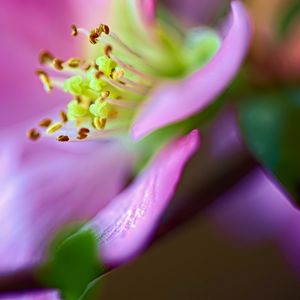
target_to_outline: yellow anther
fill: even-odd
[[[49,134],[52,134],[61,129],[63,126],[60,122],[56,122],[58,123],[55,123],[52,125],[48,127],[46,132]]]
[[[48,92],[50,92],[53,88],[53,87],[49,78],[49,77],[45,71],[41,70],[37,70],[36,73],[39,77],[42,83],[43,83],[44,89]]]
[[[114,70],[112,73],[112,79],[116,80],[124,76],[125,74],[124,70]]]
[[[70,59],[65,63],[70,67],[73,68],[75,68],[79,67],[81,60],[78,58],[72,58]]]
[[[101,100],[103,100],[109,97],[110,95],[110,91],[105,91],[101,93]]]
[[[93,121],[93,123],[94,127],[98,130],[103,130],[105,128],[107,119],[105,118],[101,118],[95,117]]]

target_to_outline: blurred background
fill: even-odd
[[[202,134],[202,149],[189,163],[175,197],[165,213],[152,246],[142,255],[130,263],[106,274],[103,283],[101,299],[244,299],[300,299],[300,115],[300,0],[249,0],[244,2],[252,18],[253,36],[248,56],[237,77],[217,101],[202,113],[198,121]],[[45,95],[41,90],[36,90],[37,80],[25,80],[37,67],[37,54],[41,45],[60,53],[75,48],[68,31],[72,18],[66,19],[64,14],[59,13],[60,24],[66,23],[65,28],[57,28],[39,1],[28,1],[28,5],[23,5],[24,11],[15,11],[13,16],[0,11],[0,26],[6,42],[1,45],[5,54],[2,58],[2,68],[10,70],[15,68],[18,72],[1,73],[0,90],[12,96],[8,106],[3,105],[0,123],[4,128],[15,123],[14,113],[28,119],[35,115],[47,112],[59,103],[63,96],[57,95],[54,101],[36,101]],[[159,0],[160,4],[170,9],[182,26],[192,27],[200,24],[218,26],[229,11],[229,0]],[[26,9],[52,29],[46,38],[42,28],[31,24]],[[22,30],[16,25],[10,28],[14,34],[9,34],[3,29],[10,24],[12,18],[21,18],[26,24]],[[27,110],[21,105],[16,82],[24,87],[24,99],[35,109]],[[12,51],[11,46],[25,41],[26,45],[21,56]],[[50,44],[57,34],[63,42],[65,35],[67,47],[60,43]],[[69,9],[68,5],[61,5],[60,10]]]
[[[243,299],[247,300],[258,299],[300,299],[299,281],[287,266],[285,260],[271,242],[265,243],[257,247],[245,247],[234,245],[223,237],[206,221],[197,217],[155,245],[135,261],[106,275],[103,287],[102,299],[205,299],[209,300],[226,299]]]

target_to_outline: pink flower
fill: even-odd
[[[46,73],[39,73],[46,88],[60,87],[63,82],[65,90],[78,98],[68,104],[68,123],[58,130],[46,130],[59,139],[63,136],[71,140],[78,140],[78,130],[83,127],[88,129],[88,136],[79,136],[88,140],[99,138],[99,140],[79,143],[60,143],[44,138],[36,144],[24,139],[23,130],[34,118],[60,106],[66,95],[56,91],[48,102],[31,75],[35,64],[34,60],[41,47],[53,50],[63,57],[84,55],[67,33],[68,25],[75,22],[91,27],[104,10],[103,20],[108,16],[107,1],[90,1],[88,7],[84,1],[57,3],[53,1],[45,3],[30,2],[25,4],[21,1],[4,1],[0,16],[2,38],[6,41],[1,48],[1,57],[3,68],[1,74],[2,105],[0,122],[2,142],[0,152],[0,212],[2,223],[0,234],[0,270],[4,272],[39,263],[42,259],[47,242],[60,227],[72,221],[90,220],[84,228],[91,228],[100,236],[99,249],[104,263],[108,266],[115,266],[126,262],[144,249],[155,228],[164,209],[172,197],[185,164],[199,146],[199,131],[184,127],[154,148],[157,154],[139,151],[140,147],[132,147],[131,136],[138,140],[162,127],[181,121],[199,112],[218,96],[234,77],[246,53],[250,34],[248,17],[242,3],[232,2],[232,13],[222,36],[206,31],[194,32],[193,48],[199,45],[201,38],[212,37],[214,48],[220,40],[220,48],[210,49],[209,55],[195,62],[199,53],[180,52],[186,55],[183,60],[172,47],[178,44],[165,33],[177,35],[167,26],[157,27],[155,16],[155,1],[134,1],[130,15],[138,18],[132,22],[113,25],[113,29],[120,29],[121,38],[102,27],[102,33],[114,47],[104,49],[109,55],[95,59],[97,66],[95,73],[84,73],[78,80],[78,74],[64,81],[54,79]],[[138,155],[145,159],[153,155],[151,162],[135,179],[131,185],[123,190],[127,179],[132,172]],[[136,36],[129,34],[125,25],[140,24],[143,32],[142,41],[136,47]],[[119,6],[114,7],[115,21],[122,21],[123,8],[128,9],[125,1],[116,1]],[[136,52],[128,54],[134,57],[128,66],[124,52]],[[63,75],[72,72],[63,60]],[[85,98],[93,99],[88,108],[83,105]],[[161,54],[153,53],[149,46],[163,50]],[[156,32],[159,28],[161,36],[158,44]],[[103,96],[103,81],[108,92]],[[104,76],[96,80],[87,76]],[[75,28],[76,31],[86,33],[84,29]],[[96,30],[95,43],[100,38]],[[91,83],[95,87],[91,96]],[[142,34],[139,27],[135,34]],[[96,73],[98,67],[102,74]],[[139,60],[139,55],[146,59]]]

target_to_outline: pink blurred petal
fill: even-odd
[[[141,5],[141,10],[142,14],[145,19],[145,20],[148,24],[152,24],[155,22],[156,4],[156,0],[139,0]]]
[[[178,0],[163,0],[162,2],[167,5],[168,10],[169,9],[185,23],[189,26],[199,26],[199,24],[208,24],[212,22],[225,7],[228,3],[228,0],[184,0],[186,1]]]
[[[75,18],[71,24],[76,23],[79,27],[83,27],[87,29],[91,29],[97,27],[102,23],[109,23],[110,5],[110,1],[104,0],[88,0],[90,1],[82,0],[76,0],[76,2],[72,2],[72,10],[74,13]]]
[[[192,154],[195,152],[199,145],[199,138],[198,131],[194,130],[186,136],[170,143],[162,150],[158,154],[150,165],[137,179],[133,184],[118,196],[103,210],[94,219],[89,226],[93,227],[98,232],[101,243],[100,247],[102,260],[108,265],[118,265],[127,261],[139,253],[144,247],[149,240],[163,211],[172,197],[184,166]]]
[[[300,250],[300,210],[294,209],[287,220],[288,225],[286,227],[278,238],[277,240],[278,244],[291,268],[298,276],[300,279],[300,254],[299,256]]]
[[[244,7],[240,2],[234,1],[231,6],[232,8],[232,14],[231,25],[219,51],[216,55],[207,65],[184,80],[171,83],[155,90],[136,117],[132,130],[132,135],[137,139],[141,138],[160,127],[182,120],[198,112],[203,109],[223,91],[237,73],[247,51],[250,37],[250,24],[248,15]]]
[[[33,294],[27,293],[21,294],[11,295],[7,297],[1,297],[0,299],[3,300],[61,300],[60,296],[58,291],[42,291],[44,292],[39,292],[31,293]]]
[[[265,240],[276,239],[285,230],[290,218],[296,211],[278,184],[270,178],[260,169],[256,169],[240,182],[237,186],[233,188],[219,199],[208,211],[208,215],[213,223],[228,236],[234,238],[237,242],[250,243],[257,243]]]
[[[11,125],[32,117],[37,114],[45,112],[58,103],[66,96],[55,92],[54,95],[46,95],[34,71],[39,67],[38,59],[38,55],[41,49],[46,49],[63,58],[79,53],[78,47],[76,47],[75,40],[70,38],[70,23],[74,22],[70,5],[70,1],[49,1],[45,2],[37,1],[5,0],[1,2],[0,19],[0,31],[2,42],[0,48],[0,62],[1,66],[0,81],[1,102],[0,119],[0,127]]]
[[[78,143],[58,144],[54,141],[45,140],[34,143],[30,141],[23,140],[21,136],[15,133],[11,141],[7,138],[7,143],[1,146],[1,153],[6,157],[0,157],[0,163],[13,155],[14,159],[10,167],[6,165],[0,167],[6,171],[6,176],[0,180],[0,272],[18,268],[35,263],[40,259],[45,246],[53,233],[64,224],[69,222],[89,220],[113,198],[117,195],[122,187],[130,169],[132,160],[126,149],[119,142],[101,143]]]

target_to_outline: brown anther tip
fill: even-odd
[[[50,52],[46,51],[41,51],[40,55],[39,56],[39,62],[42,64],[46,64],[53,61],[54,57]]]
[[[100,79],[104,74],[102,71],[98,71],[95,73],[95,77],[96,79]]]
[[[60,71],[63,70],[63,63],[65,62],[57,58],[56,57],[53,61],[53,65],[55,68],[56,69]]]
[[[37,69],[35,72],[36,75],[41,76],[47,76],[48,77],[47,73],[43,70],[41,69]]]
[[[90,32],[89,37],[89,39],[90,43],[94,45],[97,44],[97,40],[99,37],[101,33],[98,29],[94,29]]]
[[[89,136],[86,134],[79,134],[77,137],[78,140],[83,140],[87,138]]]
[[[85,135],[89,133],[91,131],[87,128],[80,128],[78,132],[79,135]]]
[[[101,93],[101,98],[104,99],[108,98],[110,95],[110,91],[105,91]]]
[[[61,135],[57,137],[57,140],[60,142],[68,142],[69,141],[69,137],[64,135]]]
[[[110,33],[110,29],[108,25],[104,24],[101,24],[100,26],[103,32],[107,35]]]
[[[73,24],[72,26],[71,24],[71,35],[73,36],[77,36],[78,35],[78,31],[77,26]]]
[[[86,64],[83,64],[82,68],[84,71],[88,71],[92,66],[92,65],[88,63],[84,63]]]
[[[110,45],[106,45],[106,47],[104,49],[104,53],[109,59],[112,51],[112,46]]]
[[[72,58],[67,61],[67,65],[72,68],[76,68],[79,67],[80,63],[81,62],[79,58]]]
[[[67,123],[68,122],[68,118],[66,113],[64,111],[60,111],[60,117],[63,123]]]
[[[33,141],[35,141],[39,139],[40,137],[40,133],[34,128],[29,130],[28,129],[27,136],[27,137]]]
[[[47,127],[51,125],[52,121],[51,119],[47,118],[48,119],[44,119],[39,122],[39,126],[42,127]]]
[[[83,102],[82,101],[82,97],[77,95],[76,97],[75,95],[75,100],[79,103]]]

